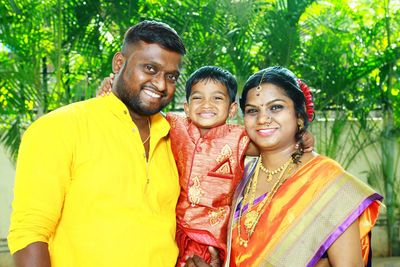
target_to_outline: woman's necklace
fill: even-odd
[[[288,174],[285,178],[284,175],[289,165],[292,164],[292,166],[288,172],[289,174],[295,165],[291,158],[285,163],[281,169],[280,174],[277,180],[273,186],[271,190],[258,206],[256,210],[249,211],[251,209],[254,199],[253,195],[255,194],[259,171],[261,164],[261,157],[256,166],[255,172],[246,188],[241,208],[240,207],[239,213],[238,224],[237,222],[239,243],[242,246],[247,247],[250,239],[260,218],[263,213],[265,209],[270,203],[272,199],[278,190],[282,185],[288,178]],[[247,234],[247,239],[241,238],[241,220],[246,201],[248,208],[247,207],[248,212],[245,216],[244,226],[246,230]],[[252,197],[249,200],[249,194],[250,188]]]
[[[146,142],[148,142],[151,136],[151,125],[150,120],[151,119],[147,118],[148,125],[149,133],[148,137],[143,141],[142,142],[143,146]]]
[[[271,182],[273,177],[273,175],[277,174],[281,172],[282,172],[285,167],[287,162],[278,168],[272,171],[264,167],[264,165],[262,163],[262,157],[260,154],[260,163],[259,167],[265,174],[266,172],[267,177],[266,181],[269,182]],[[288,160],[291,161],[291,159]]]

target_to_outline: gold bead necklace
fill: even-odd
[[[262,157],[260,154],[260,164],[259,168],[265,173],[267,174],[267,178],[266,180],[267,182],[271,182],[273,177],[273,175],[280,173],[285,167],[287,162],[284,163],[284,164],[275,170],[271,171],[264,167],[264,165],[262,163]],[[291,157],[288,161],[292,161]]]

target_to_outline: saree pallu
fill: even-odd
[[[232,212],[228,237],[228,257],[231,261],[226,266],[314,266],[333,243],[354,221],[358,220],[363,259],[367,264],[370,247],[369,234],[378,216],[378,211],[381,204],[382,197],[367,185],[343,170],[339,164],[331,159],[321,156],[317,156],[309,161],[292,175],[278,190],[269,205],[265,209],[248,243],[248,248],[240,246],[237,231],[237,212]],[[253,174],[257,162],[254,162],[246,173],[234,196],[233,210],[237,211],[243,196],[244,188]],[[241,235],[247,239],[247,234],[243,226],[245,211],[242,216]],[[258,205],[253,205],[252,209],[256,209]]]

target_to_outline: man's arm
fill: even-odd
[[[48,249],[48,244],[43,242],[35,242],[20,250],[14,253],[13,257],[16,267],[51,267],[50,260]]]
[[[62,211],[65,194],[70,182],[70,170],[73,147],[66,138],[75,136],[71,122],[70,116],[65,116],[63,111],[62,116],[55,114],[46,115],[31,125],[24,135],[20,147],[17,163],[14,190],[14,197],[8,237],[8,244],[11,254],[15,255],[16,266],[50,266],[49,252],[47,248],[47,243],[55,231]]]

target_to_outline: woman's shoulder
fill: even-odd
[[[345,172],[345,171],[341,164],[335,160],[329,157],[312,152],[309,158],[305,164],[305,165],[310,164],[312,164],[316,166],[317,167],[328,167],[337,169],[342,171]]]

